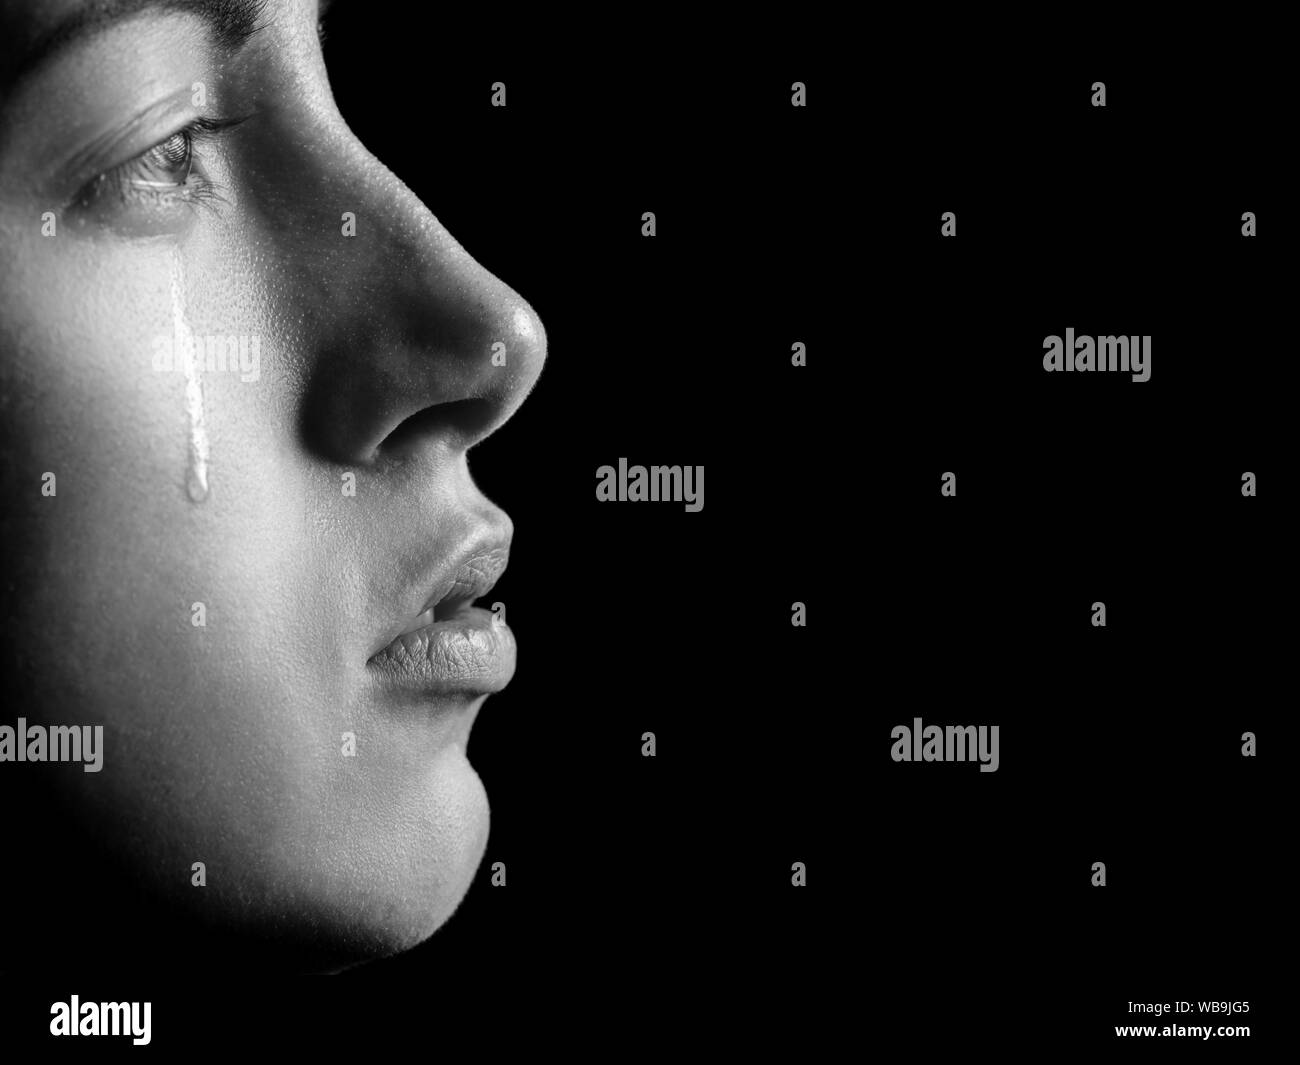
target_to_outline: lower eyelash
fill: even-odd
[[[220,217],[220,206],[229,206],[229,201],[225,196],[223,187],[205,178],[200,178],[200,182],[190,194],[188,198],[197,207],[206,207],[216,216]]]
[[[219,217],[220,213],[220,206],[230,204],[224,193],[224,187],[219,185],[203,176],[192,172],[190,178],[185,185],[172,188],[150,188],[146,186],[128,184],[127,194],[147,199],[161,205],[166,205],[174,201],[182,201],[198,208],[205,207]]]
[[[106,195],[112,195],[124,205],[144,203],[148,205],[167,206],[180,202],[195,208],[205,208],[211,210],[215,216],[220,217],[220,207],[230,203],[224,194],[225,188],[193,170],[185,185],[154,187],[133,181],[124,174],[105,174],[96,179],[78,201],[81,206],[90,207]]]

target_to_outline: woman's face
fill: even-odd
[[[44,766],[79,818],[108,842],[141,884],[224,925],[320,939],[343,961],[403,950],[430,935],[458,905],[482,858],[488,833],[488,798],[466,755],[468,733],[487,693],[505,685],[514,667],[514,637],[489,611],[466,608],[500,574],[512,534],[509,518],[474,487],[466,451],[509,418],[540,375],[546,338],[534,310],[463,250],[423,204],[351,135],[332,99],[317,37],[317,2],[1,0],[0,26],[0,441],[5,455],[6,640],[21,669],[26,701],[4,723],[103,726],[103,770]]]

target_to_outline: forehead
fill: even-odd
[[[274,3],[267,0],[0,0],[0,95],[30,67],[70,42],[130,18],[147,14],[187,13],[204,20],[221,45],[237,48],[261,25]]]

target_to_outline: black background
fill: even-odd
[[[665,38],[651,26],[601,40],[598,27],[453,27],[437,14],[391,16],[342,0],[329,16],[325,52],[339,108],[365,144],[412,188],[474,256],[529,300],[547,325],[550,359],[529,403],[470,457],[477,481],[516,521],[511,568],[495,590],[520,640],[519,673],[476,722],[471,755],[492,800],[492,837],[478,880],[456,916],[422,948],[331,981],[281,980],[262,993],[252,972],[198,994],[158,974],[136,980],[154,1004],[155,1044],[237,1043],[252,1030],[276,1045],[428,1036],[466,1021],[461,995],[487,1007],[478,1038],[650,1045],[722,1050],[757,1041],[779,1051],[1084,1048],[1147,1054],[1162,1040],[1116,1040],[1114,1024],[1250,1024],[1252,1038],[1210,1045],[1216,1054],[1260,1052],[1283,1020],[1262,976],[1275,946],[1282,827],[1283,623],[1294,583],[1283,580],[1284,420],[1291,409],[1290,345],[1281,320],[1288,178],[1281,162],[1283,77],[1266,62],[1243,63],[1228,41],[1194,53],[963,59],[810,19]],[[1001,726],[1001,767],[892,763],[890,729],[913,721]],[[1077,333],[1152,335],[1152,378],[1042,372],[1043,337]],[[595,468],[628,463],[705,465],[705,508],[595,501]],[[1128,1001],[1250,1000],[1248,1015],[1141,1018]],[[807,82],[809,107],[790,108],[792,81]],[[957,239],[938,236],[944,210],[958,213]],[[939,497],[940,474],[958,474],[957,498]],[[507,82],[508,108],[488,106],[495,80]],[[1242,211],[1256,212],[1260,236],[1241,238]],[[1107,108],[1090,107],[1092,81],[1107,82]],[[1257,473],[1259,497],[1240,496],[1242,471]],[[794,600],[808,604],[808,628],[789,625]],[[1240,757],[1245,730],[1259,736],[1259,758]],[[490,887],[492,862],[507,862],[508,887]],[[808,887],[790,886],[792,862],[807,862]],[[795,340],[808,345],[808,368],[789,366]],[[1107,628],[1090,626],[1092,601],[1107,603]],[[1106,862],[1108,886],[1090,887],[1092,862]],[[657,733],[658,757],[640,757],[645,730]],[[645,210],[657,213],[658,236],[639,235]]]
[[[899,163],[880,197],[881,328],[876,391],[883,412],[867,467],[880,567],[864,591],[877,618],[870,760],[881,920],[870,940],[892,980],[885,999],[899,1028],[951,1037],[959,1046],[1080,1047],[1147,1055],[1161,1039],[1117,1040],[1114,1024],[1250,1024],[1251,1038],[1214,1043],[1213,1054],[1261,1053],[1279,1023],[1263,972],[1276,963],[1283,838],[1278,756],[1290,748],[1284,657],[1283,509],[1288,490],[1281,450],[1294,396],[1282,320],[1283,250],[1291,236],[1278,134],[1283,78],[1264,58],[1247,70],[1227,43],[1130,59],[1102,47],[1087,61],[1047,48],[1038,61],[966,63],[939,57],[893,89],[908,100],[889,127],[890,156]],[[972,765],[893,764],[886,755],[889,728],[917,717],[934,724],[1001,724],[1001,769],[981,776]],[[1043,338],[1076,334],[1151,334],[1151,375],[1044,373]],[[1251,1002],[1249,1014],[1132,1015],[1127,1003],[1213,999]],[[1274,223],[1253,240],[1240,235],[1244,210]],[[940,238],[940,215],[957,212],[958,237]],[[942,472],[958,474],[957,498],[939,497]],[[1244,731],[1258,735],[1259,757],[1240,756]],[[1259,497],[1241,497],[1241,474],[1257,474]],[[1091,603],[1106,603],[1107,627],[1091,627]],[[1106,863],[1107,887],[1091,887],[1092,862]],[[1107,84],[1106,108],[1091,106],[1093,81]],[[1159,1048],[1183,1055],[1192,1041],[1167,1039]]]

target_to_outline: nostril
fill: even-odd
[[[439,437],[448,438],[467,447],[491,425],[495,414],[495,406],[490,400],[473,398],[444,402],[423,409],[408,417],[392,430],[379,446],[378,453],[392,459],[400,457]]]

